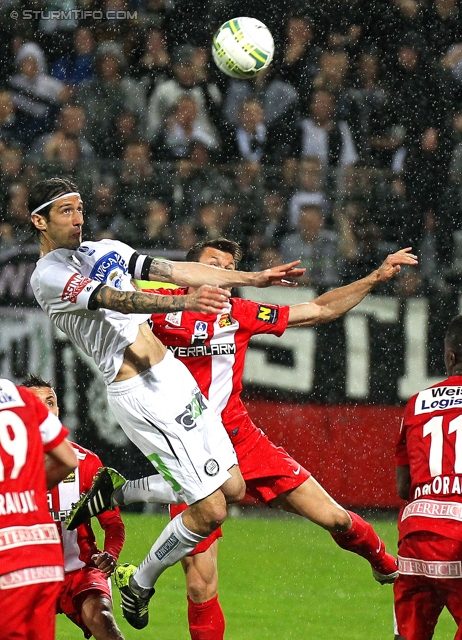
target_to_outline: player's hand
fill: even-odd
[[[116,566],[116,560],[112,555],[107,552],[100,552],[92,555],[92,560],[97,568],[102,572],[108,576],[112,575],[114,573]]]
[[[297,268],[301,261],[297,260],[287,264],[275,266],[260,272],[255,272],[254,277],[253,286],[261,288],[276,285],[280,285],[288,287],[298,286],[294,279],[302,276],[306,273],[306,268]]]
[[[214,314],[221,313],[224,309],[226,303],[231,294],[228,290],[215,286],[207,285],[203,285],[194,292],[185,296],[186,300],[185,310],[194,311],[203,313]]]
[[[389,280],[391,278],[401,270],[401,265],[411,265],[413,266],[418,265],[418,260],[417,256],[411,253],[412,248],[408,247],[387,256],[387,257],[377,271],[378,275],[378,281],[381,282]]]

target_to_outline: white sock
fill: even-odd
[[[170,521],[152,547],[149,553],[136,570],[133,575],[135,582],[142,588],[151,588],[155,583],[163,571],[177,562],[192,551],[205,537],[191,531],[184,526],[181,514],[180,514]]]
[[[115,491],[112,498],[113,502],[116,506],[121,506],[139,502],[161,504],[180,504],[184,502],[160,474],[154,474],[154,475],[135,480],[126,481],[126,483]]]

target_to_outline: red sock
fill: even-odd
[[[352,521],[352,526],[346,533],[331,534],[336,543],[342,548],[357,554],[365,558],[371,565],[374,569],[383,574],[389,574],[397,571],[396,559],[390,554],[386,552],[385,544],[379,537],[371,525],[354,512],[348,511]]]
[[[222,609],[218,600],[218,595],[204,603],[195,603],[188,597],[188,617],[191,640],[223,640],[225,628],[225,621]]]

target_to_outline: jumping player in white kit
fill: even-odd
[[[153,586],[162,572],[191,551],[226,519],[227,511],[226,502],[242,499],[246,486],[237,465],[236,454],[221,422],[209,407],[196,382],[185,366],[174,358],[152,333],[146,321],[152,314],[191,310],[207,313],[219,313],[231,294],[222,287],[283,285],[293,286],[292,278],[301,276],[305,270],[297,267],[299,261],[253,273],[225,270],[197,263],[185,263],[160,260],[139,254],[126,244],[111,240],[82,243],[83,205],[77,186],[67,179],[51,178],[37,183],[31,190],[29,198],[32,225],[40,239],[40,257],[30,282],[38,303],[56,325],[97,364],[107,385],[109,406],[128,437],[135,443],[188,506],[187,510],[170,521],[138,568],[119,566],[114,578],[121,592],[123,614],[131,625],[140,630],[148,624],[148,603],[154,592]],[[159,296],[135,291],[131,278],[173,282],[182,286],[199,287],[192,294],[175,297]]]

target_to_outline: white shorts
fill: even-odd
[[[225,481],[231,477],[228,469],[237,464],[237,457],[228,435],[221,421],[209,406],[207,401],[200,392],[197,383],[186,367],[168,351],[163,360],[149,369],[128,380],[108,385],[108,404],[125,433],[150,461],[157,470],[188,505],[206,497],[222,486]]]

